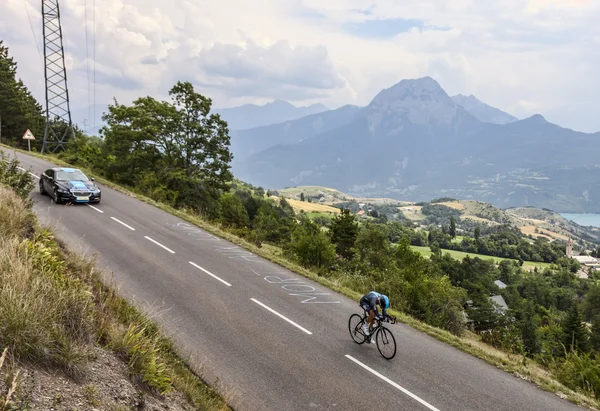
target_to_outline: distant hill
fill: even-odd
[[[455,102],[466,110],[477,119],[484,122],[499,124],[505,124],[519,120],[517,118],[509,114],[482,102],[472,95],[466,96],[460,94],[452,97],[453,101]]]
[[[503,208],[526,205],[553,209],[562,212],[600,212],[600,180],[598,176],[600,145],[600,133],[591,134],[581,133],[549,123],[540,115],[503,124],[495,124],[481,121],[447,94],[434,79],[427,77],[402,81],[378,93],[368,106],[356,111],[346,123],[295,143],[275,145],[233,164],[233,171],[237,177],[256,185],[272,188],[300,185],[311,185],[331,187],[358,197],[386,197],[424,201],[443,196],[486,201]]]
[[[297,107],[288,102],[280,100],[276,100],[261,106],[249,104],[231,108],[227,108],[213,109],[212,112],[219,113],[223,119],[228,122],[229,130],[242,130],[264,126],[272,124],[281,123],[286,121],[298,119],[305,116],[322,112],[329,109],[321,104],[316,104],[304,107]]]
[[[234,162],[238,162],[251,155],[276,145],[281,144],[294,144],[311,138],[322,133],[339,127],[349,123],[360,109],[360,107],[347,105],[340,108],[306,116],[299,119],[287,121],[282,123],[249,129],[249,130],[231,131],[231,150],[235,154]]]

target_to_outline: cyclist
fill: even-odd
[[[363,324],[363,330],[366,335],[370,334],[369,330],[372,326],[375,318],[375,314],[377,314],[379,320],[387,316],[386,311],[389,308],[390,304],[389,298],[387,296],[374,291],[371,291],[363,296],[360,300],[360,305],[365,311],[369,313],[368,324]],[[380,314],[377,308],[378,304],[382,309],[382,314]]]

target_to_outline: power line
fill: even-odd
[[[85,30],[86,52],[86,64],[87,78],[88,100],[88,118],[90,117],[91,111],[91,104],[90,81],[89,55],[88,22],[88,2],[89,1],[85,0],[84,4],[85,16]],[[88,131],[86,128],[86,134]]]
[[[34,43],[36,47],[40,61],[43,65],[43,60],[41,52],[37,41],[36,36],[29,11],[27,0],[23,0],[25,5],[25,7],[28,17],[32,34],[33,35]]]
[[[93,115],[92,119],[93,127],[92,129],[95,130],[96,126],[95,120],[96,110],[96,2],[97,1],[93,0],[93,8],[92,12],[93,18]]]

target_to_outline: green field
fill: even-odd
[[[478,258],[486,260],[492,260],[497,263],[506,260],[516,261],[511,259],[492,256],[464,252],[452,250],[447,250],[443,249],[442,254],[449,253],[454,259],[461,260],[468,256],[472,258],[478,257]],[[526,269],[531,270],[536,267],[541,268],[550,268],[551,264],[543,262],[530,262],[528,261],[523,264],[523,268]],[[418,252],[425,257],[429,258],[432,253],[428,246],[410,246],[413,250]]]

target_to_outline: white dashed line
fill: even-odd
[[[301,330],[306,333],[312,336],[312,332],[309,331],[298,324],[279,313],[264,304],[257,300],[253,298],[251,298],[252,301],[258,304],[269,311],[283,319]]]
[[[227,282],[215,275],[210,272],[202,267],[190,261],[189,263],[193,266],[204,272],[209,275],[218,280],[224,284],[230,287],[231,287],[231,284]]]
[[[176,253],[172,250],[163,245],[151,238],[147,236],[145,236],[146,239],[152,242],[161,247],[169,252],[173,254],[175,254]]]
[[[114,217],[112,217],[110,218],[124,226],[133,231],[135,231],[135,228],[134,228],[123,222]]]
[[[95,210],[99,212],[99,213],[103,213],[105,212],[89,204],[86,204],[86,205]]]
[[[28,172],[31,176],[35,178],[40,179],[40,177],[34,174],[35,173]],[[22,167],[18,166],[16,167],[23,171],[28,171]]]
[[[430,404],[404,388],[399,385],[388,378],[357,360],[349,355],[344,355],[346,357],[362,367],[391,385],[404,393],[417,401],[428,408],[433,411],[441,411]]]

